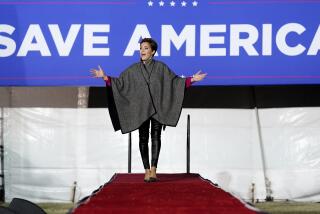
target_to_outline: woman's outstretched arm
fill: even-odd
[[[91,74],[94,78],[103,78],[105,82],[106,82],[109,87],[111,84],[110,78],[108,77],[100,66],[101,65],[98,65],[98,69],[92,69],[90,70]]]
[[[192,82],[197,82],[202,80],[206,77],[207,73],[202,73],[201,69],[200,71],[199,71],[195,74],[192,76],[191,81]]]

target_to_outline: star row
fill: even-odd
[[[179,3],[175,1],[171,0],[173,1],[171,1],[167,3],[171,6],[169,7],[176,7],[174,6],[179,5]],[[181,7],[187,7],[188,3],[189,2],[183,1],[180,2]],[[162,0],[160,0],[158,3],[160,7],[163,7],[167,4]],[[154,1],[150,0],[147,3],[149,7],[152,7],[155,3]],[[198,1],[194,1],[196,0],[192,1],[191,3],[193,7],[197,7],[198,5]]]

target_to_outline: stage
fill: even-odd
[[[89,196],[81,200],[78,205],[71,213],[76,214],[85,214],[92,213],[96,214],[103,213],[190,213],[208,213],[241,214],[262,213],[229,193],[226,192],[210,181],[203,178],[198,174],[189,173],[173,174],[158,174],[159,181],[150,183],[143,182],[144,174],[117,174],[112,177],[110,181],[95,191]]]

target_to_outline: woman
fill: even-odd
[[[109,110],[113,125],[116,131],[121,129],[122,133],[127,133],[139,128],[139,147],[145,171],[144,182],[150,182],[157,181],[156,171],[161,145],[161,129],[165,126],[176,126],[180,116],[181,112],[185,88],[190,86],[192,82],[201,81],[207,74],[201,73],[201,71],[197,72],[193,77],[182,78],[174,74],[167,65],[159,61],[154,60],[153,58],[157,50],[157,44],[152,38],[144,38],[140,43],[140,62],[136,63],[132,65],[120,74],[119,78],[110,77],[106,75],[100,66],[96,69],[91,70],[93,77],[102,78],[106,81],[107,86],[112,89],[112,102],[109,102]],[[148,143],[149,139],[149,128],[151,122],[151,133],[152,149],[151,168],[149,161]],[[114,110],[112,111],[111,103],[114,103]]]

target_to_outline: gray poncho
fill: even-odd
[[[115,131],[121,129],[122,133],[127,133],[139,128],[142,123],[151,117],[163,124],[167,126],[176,126],[180,117],[184,96],[186,79],[178,76],[171,71],[166,64],[152,59],[149,63],[145,64],[141,62],[132,65],[120,74],[119,78],[110,77],[112,93],[108,93],[111,95],[111,101],[109,98],[109,110],[111,118]]]

